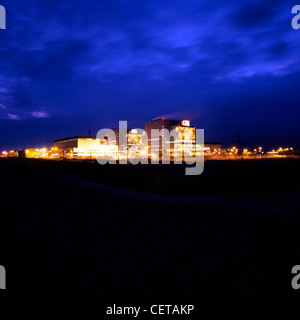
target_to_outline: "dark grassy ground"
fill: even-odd
[[[95,161],[82,162],[76,161],[60,161],[29,159],[11,159],[12,162],[20,166],[25,166],[25,170],[30,165],[53,172],[71,176],[81,179],[119,188],[141,191],[149,193],[164,194],[182,196],[207,196],[212,197],[221,196],[247,196],[268,195],[280,194],[289,192],[300,191],[300,184],[297,184],[300,178],[300,173],[299,168],[300,158],[292,158],[288,159],[264,159],[233,161],[207,161],[205,164],[205,169],[203,174],[198,176],[185,176],[185,165],[139,165],[135,166],[131,165],[109,165],[101,166]]]
[[[206,164],[206,175],[192,179],[181,175],[183,168],[163,168],[103,167],[91,164],[26,160],[12,160],[0,159],[1,181],[1,203],[0,264],[7,268],[7,289],[0,297],[19,298],[61,297],[99,298],[104,301],[141,300],[156,303],[160,301],[193,301],[209,298],[242,298],[249,299],[298,298],[300,293],[291,288],[291,267],[300,262],[299,229],[299,186],[293,182],[299,181],[298,160],[291,161],[251,162],[236,163],[228,162]],[[136,192],[118,190],[81,182],[68,176],[124,187],[159,193],[190,195],[190,185],[196,198],[183,198],[140,194]]]

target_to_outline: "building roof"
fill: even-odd
[[[61,142],[71,140],[86,139],[96,139],[96,137],[94,136],[89,136],[77,135],[79,136],[74,136],[62,139],[55,140],[54,142]]]

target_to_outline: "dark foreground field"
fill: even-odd
[[[19,298],[100,298],[103,302],[132,301],[148,301],[152,303],[176,301],[180,303],[211,298],[269,299],[274,298],[300,298],[300,293],[291,288],[291,268],[300,262],[299,227],[300,220],[299,189],[299,159],[244,162],[207,162],[204,176],[195,178],[183,176],[183,168],[107,167],[89,163],[54,162],[34,160],[0,159],[1,181],[1,203],[0,264],[7,268],[7,291],[2,291],[0,297]],[[148,193],[138,193],[138,189]]]

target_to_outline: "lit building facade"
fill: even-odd
[[[21,158],[37,158],[35,159],[42,158],[47,158],[49,154],[49,152],[47,148],[40,148],[42,149],[34,148],[26,148],[18,152],[18,156]]]
[[[127,152],[129,157],[147,157],[148,153],[146,133],[144,130],[140,129],[128,129],[127,132],[125,145],[120,146]],[[116,128],[111,130],[115,133],[115,139],[108,139],[106,144],[115,147],[117,153],[119,150],[119,145],[120,141],[119,136],[119,130],[120,129]]]
[[[96,137],[88,136],[76,136],[72,137],[58,140],[55,140],[54,146],[57,150],[59,155],[64,158],[71,159],[77,158],[80,159],[87,159],[91,158],[91,159],[95,158],[100,155],[103,150],[101,147],[101,141],[97,140]]]
[[[181,158],[183,155],[188,156],[194,156],[196,149],[196,129],[194,126],[190,126],[190,120],[175,120],[157,119],[145,124],[145,130],[148,136],[149,154],[152,158],[156,156],[160,158],[170,155],[170,158],[173,159],[176,157]]]
[[[127,145],[128,153],[129,157],[146,158],[148,157],[148,138],[146,137],[146,133],[144,130],[138,129],[129,129],[127,135]]]
[[[208,155],[216,155],[225,154],[227,150],[222,148],[222,144],[218,142],[209,142],[204,144],[204,153]]]

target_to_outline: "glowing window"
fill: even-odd
[[[190,126],[190,121],[188,120],[183,120],[182,122],[182,126],[186,126],[186,127]]]

